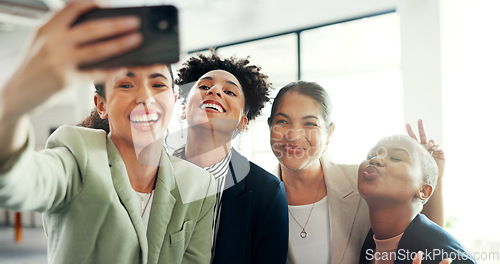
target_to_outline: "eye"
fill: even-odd
[[[280,120],[276,120],[275,123],[278,124],[287,124],[289,123],[285,120],[281,119]]]
[[[375,156],[373,155],[367,155],[366,159],[369,160],[373,159]]]
[[[130,84],[122,84],[118,86],[121,88],[126,88],[126,89],[134,87]]]
[[[224,93],[232,96],[236,96],[236,94],[231,91],[227,90],[229,91],[224,91]]]
[[[209,90],[211,88],[205,85],[201,85],[200,84],[199,89],[205,90]]]
[[[395,157],[390,157],[390,160],[395,161],[401,161],[403,160]]]
[[[154,84],[153,87],[156,88],[168,88],[165,84],[159,83],[158,84]]]
[[[305,125],[308,126],[313,126],[318,127],[318,125],[316,123],[312,122],[306,122]]]

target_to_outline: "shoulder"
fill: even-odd
[[[176,183],[182,197],[183,202],[189,202],[199,200],[215,194],[215,186],[213,176],[205,170],[189,162],[177,157],[166,154],[167,159],[172,168]],[[169,165],[162,161],[162,166],[167,166]]]
[[[51,149],[59,153],[60,158],[66,156],[76,160],[79,165],[82,174],[85,174],[87,166],[100,167],[108,167],[107,144],[107,134],[102,130],[74,126],[64,125],[56,130],[49,138],[46,145],[46,149]]]
[[[449,233],[426,217],[426,215],[418,214],[408,227],[403,235],[402,242],[404,237],[406,241],[415,242],[415,246],[422,250],[432,251],[439,250],[443,257],[437,257],[442,259],[449,256],[453,258],[457,256],[457,260],[473,259],[471,255],[463,245]],[[475,263],[475,261],[471,261],[467,263]],[[399,242],[403,245],[407,244]]]
[[[283,183],[272,174],[250,161],[250,170],[247,176],[244,180],[245,188],[247,191],[251,191],[255,206],[256,205],[263,209],[265,204],[283,204],[283,206],[287,206],[285,189]]]
[[[268,189],[270,190],[274,190],[279,187],[281,181],[276,177],[272,174],[254,163],[250,161],[250,169],[248,174],[245,180],[248,187],[256,191]]]
[[[326,177],[332,177],[337,174],[341,174],[342,175],[351,181],[355,181],[357,182],[358,165],[348,164],[337,164],[330,160],[322,158],[321,160],[324,172]]]
[[[334,191],[340,195],[340,197],[345,197],[350,194],[354,194],[359,195],[358,190],[358,165],[353,165],[337,164],[329,160],[322,158],[321,162],[325,177],[325,181],[328,188]]]
[[[63,125],[56,130],[49,138],[47,142],[47,148],[51,148],[60,146],[64,146],[78,148],[85,148],[90,146],[99,145],[105,146],[107,138],[105,131],[101,130],[81,127],[75,126]]]

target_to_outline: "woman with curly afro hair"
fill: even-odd
[[[260,115],[265,103],[269,101],[270,85],[267,81],[268,77],[261,72],[261,68],[250,64],[248,58],[243,59],[233,58],[224,59],[214,54],[207,56],[200,54],[189,59],[180,70],[176,82],[180,86],[179,95],[183,105],[181,119],[187,120],[188,126],[186,145],[175,151],[174,155],[181,157],[205,169],[213,174],[216,180],[217,189],[213,228],[212,263],[285,263],[288,249],[288,220],[287,203],[284,185],[273,175],[248,160],[231,147],[231,139],[239,133],[243,133],[249,121]]]

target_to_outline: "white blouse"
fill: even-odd
[[[146,232],[148,228],[148,224],[150,216],[154,193],[153,189],[151,193],[145,193],[135,192],[139,195],[137,195],[137,199],[139,210],[139,211],[140,212]],[[144,210],[142,209],[143,203],[145,207]],[[143,198],[145,199],[140,199]]]
[[[289,250],[293,250],[296,262],[297,263],[330,263],[331,251],[331,234],[329,212],[327,197],[326,196],[319,201],[318,201],[311,212],[312,204],[293,206],[289,204],[289,234],[290,246]],[[305,227],[306,237],[302,237],[301,233],[310,213],[310,219]]]

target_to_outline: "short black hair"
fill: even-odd
[[[198,54],[187,60],[179,71],[178,76],[175,83],[180,86],[179,91],[179,96],[182,100],[182,103],[185,104],[191,87],[181,87],[183,85],[198,81],[201,76],[213,70],[224,70],[234,75],[241,85],[245,98],[245,112],[249,121],[260,115],[265,103],[269,101],[270,89],[271,85],[268,81],[268,76],[261,72],[261,67],[250,64],[249,57],[243,59],[239,59],[235,57],[224,59],[213,53],[207,56],[202,54]]]

